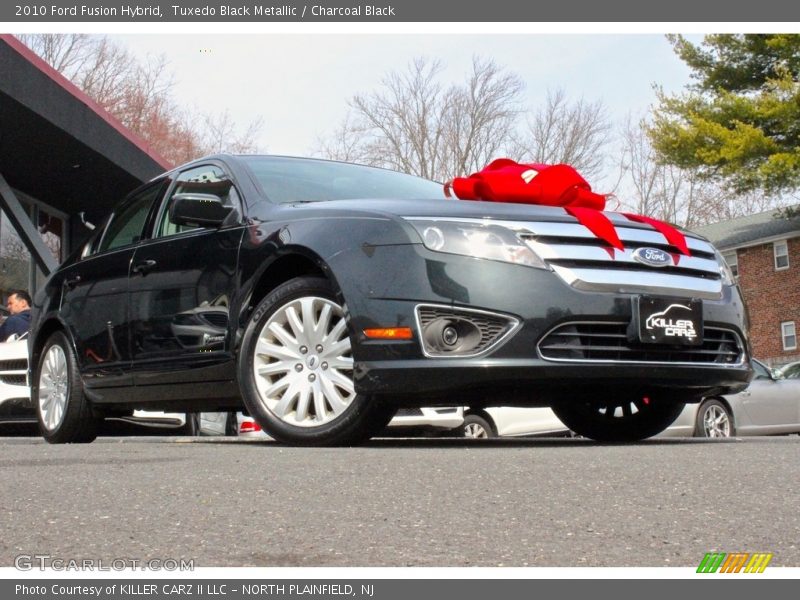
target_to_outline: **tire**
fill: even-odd
[[[462,424],[463,437],[473,439],[488,439],[498,437],[491,423],[484,418],[476,414],[469,414],[465,416],[463,426]]]
[[[724,437],[731,437],[735,435],[735,430],[733,418],[731,412],[725,404],[717,399],[709,399],[702,402],[697,413],[695,427],[695,437],[717,438]]]
[[[565,403],[552,406],[554,413],[567,427],[578,435],[602,442],[631,442],[646,439],[661,432],[674,422],[684,407],[684,403],[649,399],[636,395],[605,402],[578,401],[574,403]]]
[[[236,412],[228,412],[226,416],[225,429],[225,437],[238,437],[238,420]]]
[[[333,287],[328,280],[316,277],[299,277],[282,284],[263,299],[253,313],[245,331],[238,359],[238,376],[246,409],[266,433],[282,443],[305,446],[334,446],[359,444],[369,439],[389,423],[396,409],[365,396],[356,394],[353,381],[353,362],[345,309],[338,301]]]
[[[201,418],[200,413],[185,413],[185,424],[178,430],[177,435],[196,437],[201,435]]]
[[[91,404],[84,392],[82,380],[72,346],[67,337],[61,332],[55,332],[48,339],[43,349],[34,377],[36,384],[32,399],[36,411],[40,432],[46,441],[53,444],[70,443],[90,443],[96,438],[102,418],[97,417],[93,412]]]

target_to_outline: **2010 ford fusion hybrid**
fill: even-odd
[[[690,255],[680,254],[657,228],[614,212],[604,212],[625,248],[612,248],[562,207],[447,199],[441,184],[387,170],[329,161],[283,157],[219,155],[195,161],[160,176],[131,193],[85,243],[54,272],[35,298],[30,353],[32,395],[44,437],[54,443],[93,441],[101,418],[137,409],[207,411],[245,408],[272,437],[286,443],[304,445],[356,444],[382,430],[397,409],[427,406],[550,406],[569,429],[595,440],[634,441],[659,433],[675,419],[685,404],[743,389],[751,378],[744,304],[726,264],[708,241],[683,231]]]

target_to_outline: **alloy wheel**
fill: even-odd
[[[464,437],[468,438],[477,439],[486,439],[490,437],[489,434],[483,426],[478,423],[469,423],[464,426]]]
[[[278,308],[261,329],[256,342],[253,374],[260,401],[265,408],[283,422],[294,426],[315,427],[326,424],[344,413],[356,396],[352,377],[353,363],[350,340],[342,307],[332,300],[315,296],[306,296],[291,301]]]
[[[713,404],[705,408],[703,415],[703,429],[706,437],[711,438],[730,437],[731,433],[731,424],[730,419],[726,411],[720,406]]]
[[[69,392],[69,378],[66,357],[60,345],[53,345],[48,350],[43,361],[38,384],[39,390],[39,407],[44,427],[50,431],[55,430],[64,418]]]

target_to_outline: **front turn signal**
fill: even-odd
[[[398,327],[396,328],[372,328],[363,330],[364,335],[369,339],[398,340],[409,340],[413,339],[413,332],[411,328],[405,327]]]

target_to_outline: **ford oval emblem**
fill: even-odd
[[[643,264],[653,267],[664,267],[672,264],[673,261],[671,255],[667,252],[660,249],[649,247],[641,247],[632,252],[632,256],[634,260]]]

